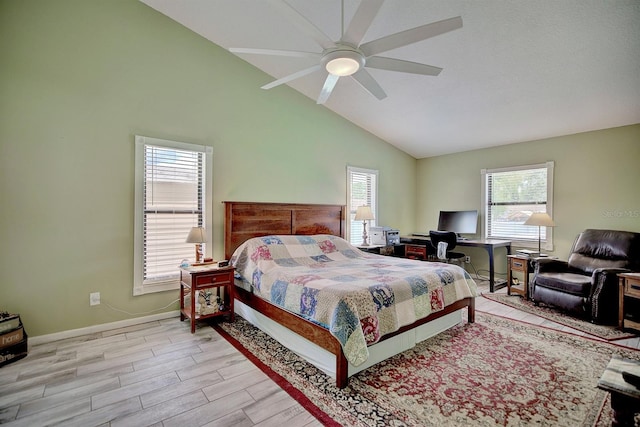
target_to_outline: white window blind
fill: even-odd
[[[537,246],[538,238],[538,227],[523,225],[533,212],[546,212],[552,215],[553,161],[543,164],[488,170],[483,170],[483,191],[485,211],[485,238],[511,240],[516,244],[524,246]],[[552,249],[551,228],[541,227],[541,238],[545,245],[545,249]]]
[[[361,206],[370,206],[375,218],[377,218],[377,191],[378,171],[374,170],[351,167],[347,167],[348,186],[347,186],[348,192],[349,232],[349,241],[353,244],[358,245],[362,243],[363,225],[363,221],[355,221],[355,216],[357,208]],[[368,235],[370,227],[376,225],[376,219],[367,221],[367,227]]]
[[[144,137],[136,137],[136,210],[137,218],[136,223],[137,257],[134,287],[134,295],[161,290],[177,289],[179,278],[178,266],[183,259],[193,260],[195,256],[195,245],[184,241],[191,227],[203,226],[209,235],[207,240],[211,243],[210,223],[210,205],[207,201],[211,185],[207,178],[210,174],[208,163],[211,155],[205,147]]]

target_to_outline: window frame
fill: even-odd
[[[204,153],[203,170],[204,168],[203,180],[204,188],[202,193],[203,219],[203,225],[205,229],[208,244],[204,244],[206,257],[212,256],[212,236],[213,216],[212,212],[213,200],[213,147],[150,137],[135,134],[134,203],[134,268],[133,295],[137,296],[152,293],[179,290],[179,260],[176,264],[176,276],[165,280],[149,281],[144,281],[144,198],[145,176],[145,145],[151,145],[165,148]]]
[[[536,237],[531,239],[525,239],[517,237],[503,237],[489,236],[488,232],[489,228],[488,224],[490,216],[488,212],[490,208],[488,203],[489,197],[488,178],[489,174],[507,172],[512,172],[539,169],[546,169],[547,174],[546,197],[546,212],[553,218],[553,187],[554,165],[554,161],[549,161],[544,163],[489,169],[481,169],[481,192],[482,200],[481,200],[483,216],[482,227],[483,227],[482,234],[485,239],[489,239],[510,240],[514,246],[536,249],[538,248],[538,235],[536,230]],[[544,227],[544,238],[541,239],[541,248],[551,252],[554,246],[553,241],[553,227]],[[527,226],[532,228],[535,226]]]
[[[368,229],[367,233],[369,237],[369,244],[371,235],[370,231],[371,227],[375,227],[377,223],[378,213],[378,194],[379,174],[378,170],[352,166],[347,166],[347,211],[348,217],[346,235],[347,240],[352,244],[356,246],[362,244],[362,235],[361,233],[356,243],[352,239],[351,232],[354,227],[354,222],[353,217],[355,216],[357,208],[363,205],[355,206],[352,205],[352,192],[353,178],[354,174],[363,174],[368,175],[375,181],[369,191],[371,200],[371,204],[370,206],[373,213],[374,219],[368,221]]]

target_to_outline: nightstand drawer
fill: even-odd
[[[196,287],[200,287],[200,286],[208,284],[221,285],[228,284],[232,283],[233,279],[233,273],[228,271],[223,271],[225,272],[215,273],[209,274],[196,277]]]
[[[526,260],[518,258],[509,258],[510,266],[510,270],[525,272],[527,268],[527,264],[528,260]]]
[[[627,277],[625,281],[625,287],[624,292],[625,296],[635,297],[636,298],[640,298],[640,279],[632,278]]]

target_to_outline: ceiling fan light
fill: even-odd
[[[339,49],[330,51],[325,53],[322,59],[322,63],[329,73],[336,76],[349,76],[355,73],[365,65],[365,59],[363,55],[355,49],[348,47],[342,47]]]
[[[354,59],[345,57],[341,57],[329,61],[326,65],[326,70],[331,74],[339,76],[348,76],[353,74],[357,72],[360,68],[360,63]]]

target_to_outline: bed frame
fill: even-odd
[[[274,234],[295,234],[302,235],[329,234],[345,238],[346,206],[340,205],[260,203],[248,202],[230,202],[225,203],[225,258],[230,259],[236,248],[250,238]],[[337,339],[326,329],[299,316],[275,306],[247,291],[238,285],[235,290],[237,299],[253,309],[331,353],[336,356],[336,385],[340,388],[346,387],[348,380],[348,362]],[[468,307],[468,323],[475,322],[475,298],[466,298],[455,303],[438,312],[432,314],[383,337],[383,341],[466,307]]]

